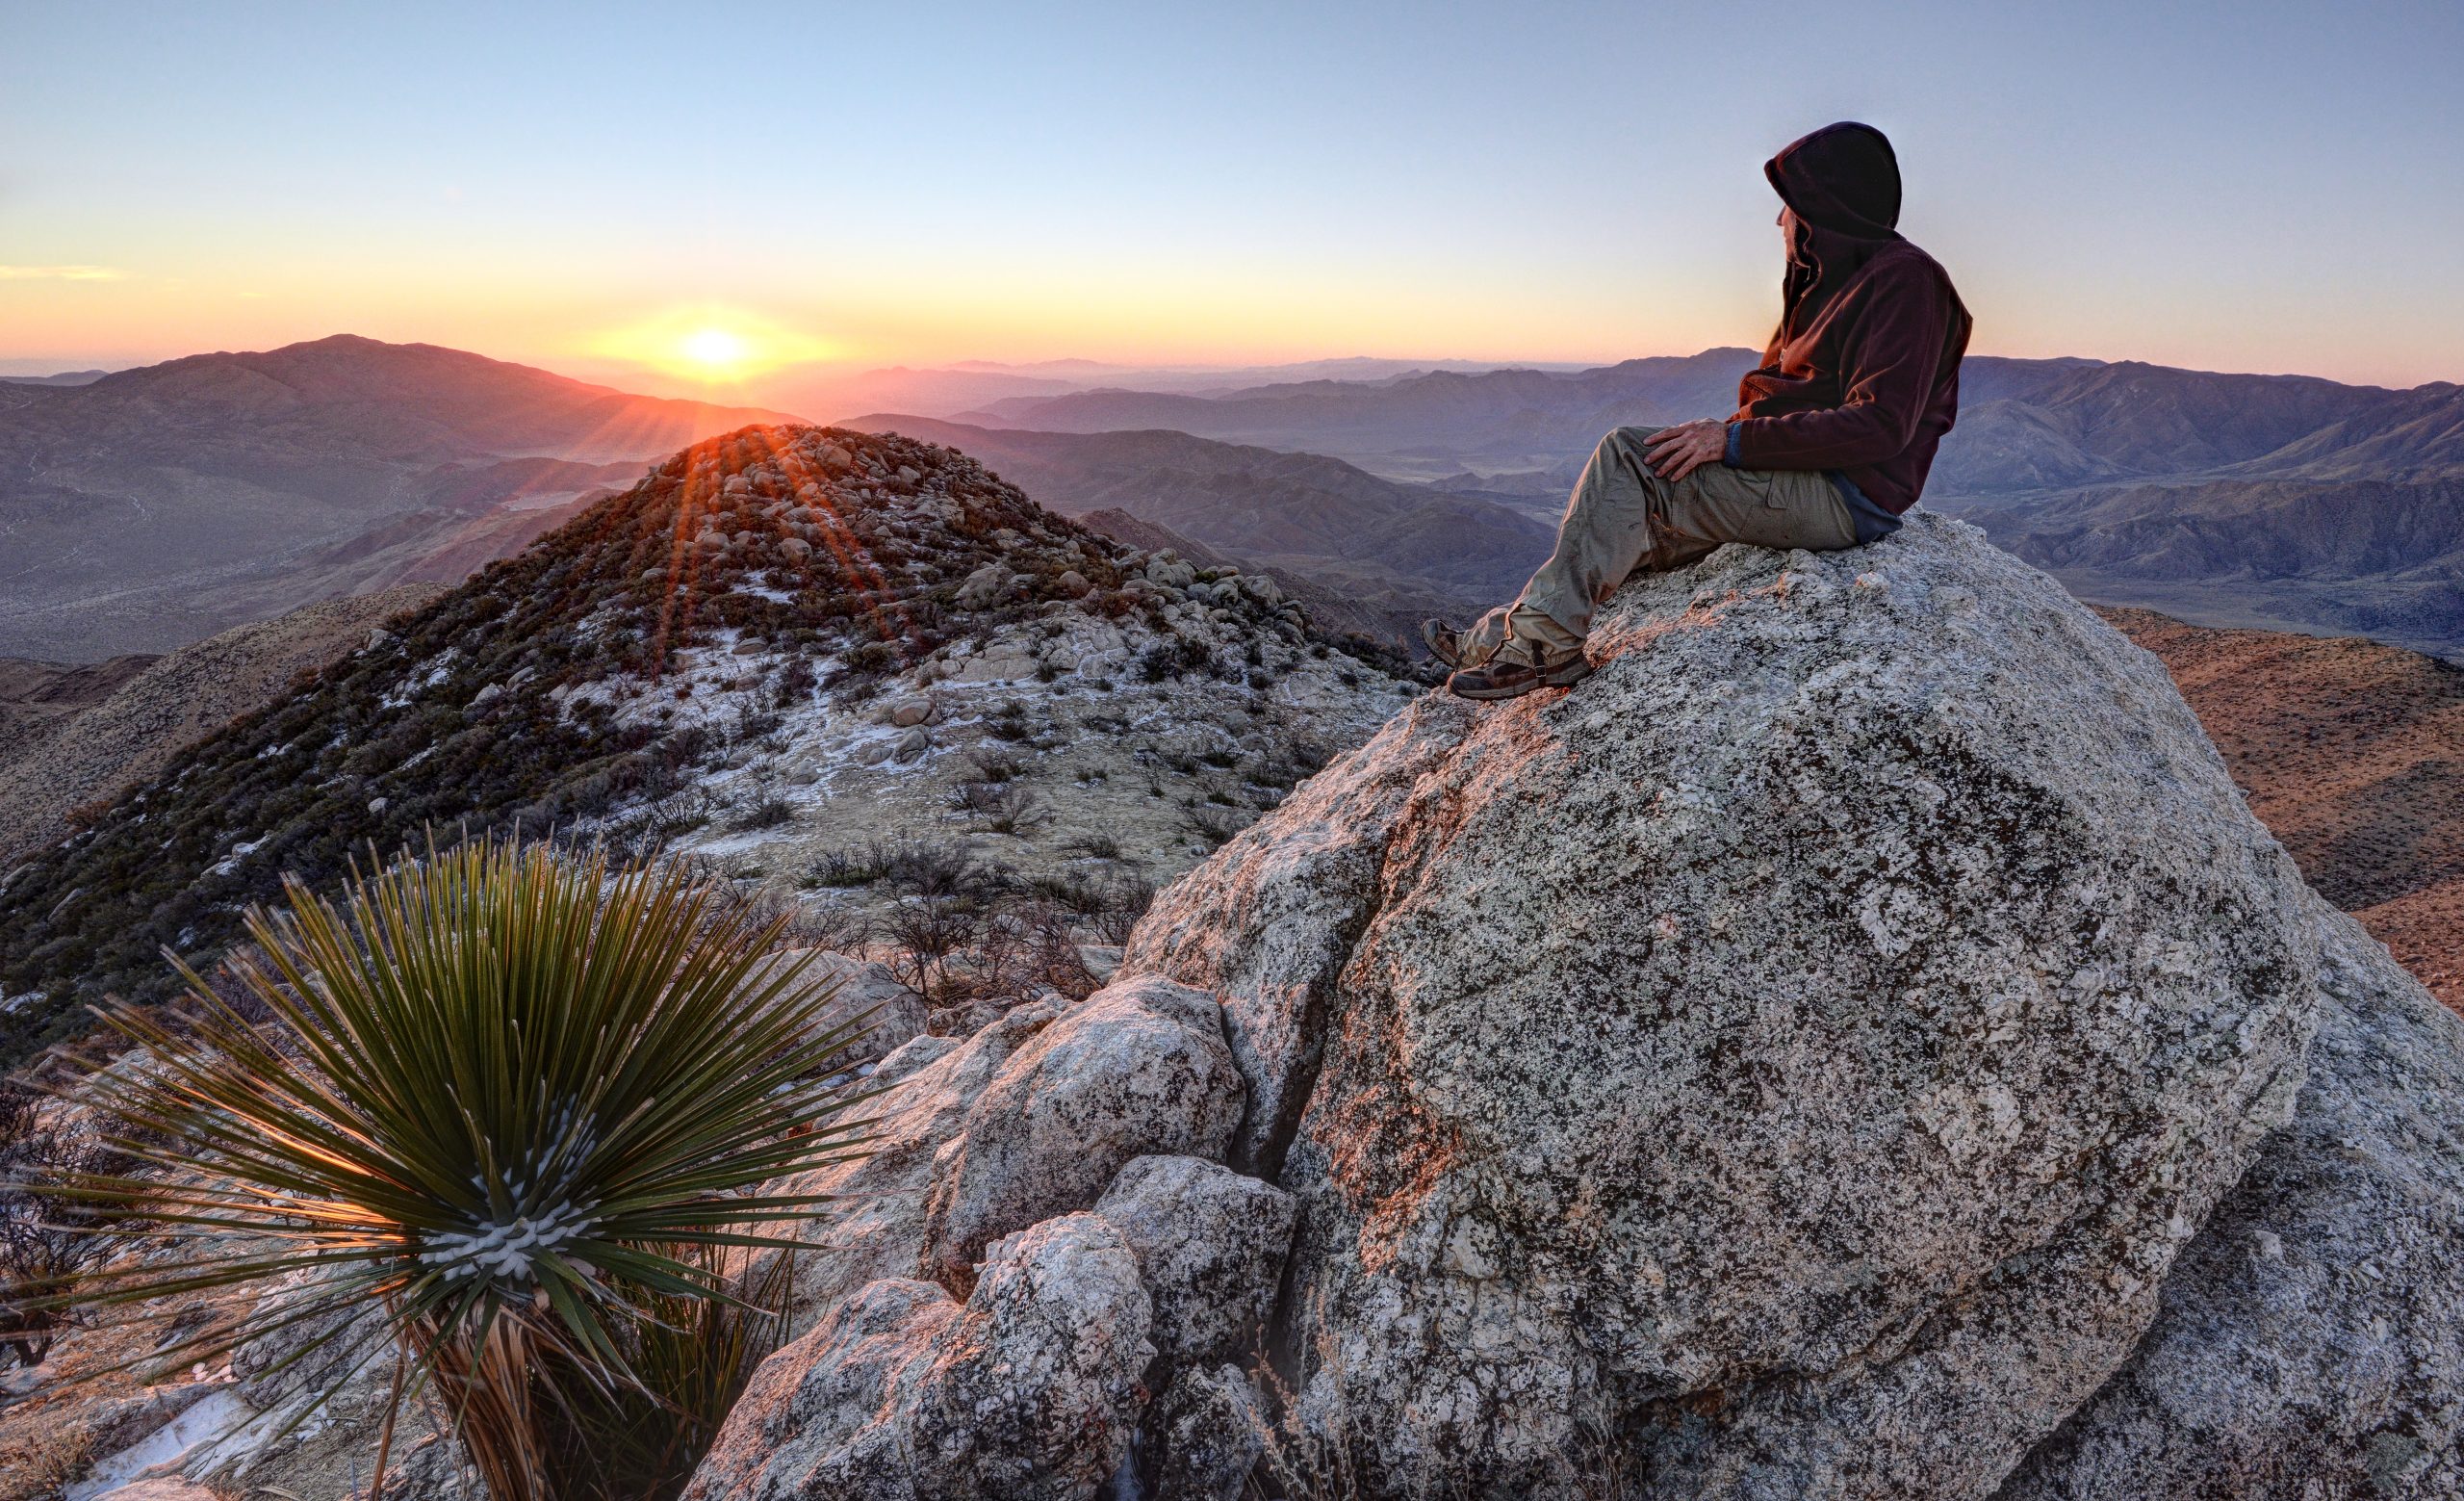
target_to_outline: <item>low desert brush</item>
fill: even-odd
[[[128,1005],[102,1012],[133,1050],[73,1088],[139,1171],[68,1175],[60,1194],[131,1218],[121,1234],[177,1232],[175,1253],[121,1258],[90,1274],[76,1296],[83,1306],[130,1308],[189,1292],[258,1297],[255,1315],[167,1345],[163,1363],[216,1362],[238,1345],[292,1331],[294,1367],[373,1309],[390,1333],[395,1400],[433,1391],[497,1501],[653,1501],[675,1493],[758,1356],[776,1343],[780,1286],[742,1287],[729,1273],[754,1247],[787,1246],[823,1199],[762,1186],[863,1150],[842,1067],[860,1019],[825,1025],[829,995],[794,964],[767,963],[776,931],[692,874],[489,841],[424,854],[350,882],[339,905],[289,881],[285,910],[248,913],[256,952],[233,963],[254,1022],[183,966],[189,1001],[175,1022]],[[320,1379],[327,1395],[372,1358],[361,1355]],[[390,1411],[376,1450],[380,1476],[393,1433]]]

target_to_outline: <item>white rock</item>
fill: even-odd
[[[956,596],[956,604],[963,608],[980,608],[992,604],[1008,591],[1014,578],[1010,569],[998,562],[988,562],[972,571],[962,582]]]

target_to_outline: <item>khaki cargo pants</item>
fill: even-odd
[[[1817,470],[1755,471],[1707,463],[1674,485],[1652,472],[1644,457],[1650,441],[1661,429],[1621,427],[1599,443],[1571,497],[1553,556],[1535,574],[1516,604],[1491,610],[1463,634],[1464,664],[1483,662],[1510,636],[1520,646],[1539,645],[1562,653],[1586,639],[1596,610],[1632,572],[1670,570],[1695,560],[1726,543],[1740,542],[1778,549],[1839,550],[1856,544],[1855,520],[1834,483]]]

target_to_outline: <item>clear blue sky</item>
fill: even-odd
[[[1281,359],[1345,354],[1597,360],[1760,340],[1776,308],[1777,241],[1759,164],[1777,144],[1834,117],[1863,117],[1892,134],[1910,181],[1904,229],[1947,264],[1977,315],[1980,350],[2096,355],[2410,384],[2464,372],[2464,4],[1689,5],[589,6],[135,5],[0,1],[0,369],[110,365],[356,330],[606,375],[679,330],[717,322],[779,357],[916,363],[961,358]]]

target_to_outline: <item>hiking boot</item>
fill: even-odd
[[[1475,700],[1505,700],[1544,687],[1568,687],[1587,677],[1594,670],[1582,651],[1578,648],[1563,652],[1551,652],[1539,648],[1537,661],[1527,660],[1522,652],[1503,649],[1480,666],[1456,670],[1446,685],[1454,695]]]
[[[1440,618],[1432,617],[1423,621],[1421,625],[1422,639],[1433,657],[1451,671],[1460,668],[1463,632]]]

